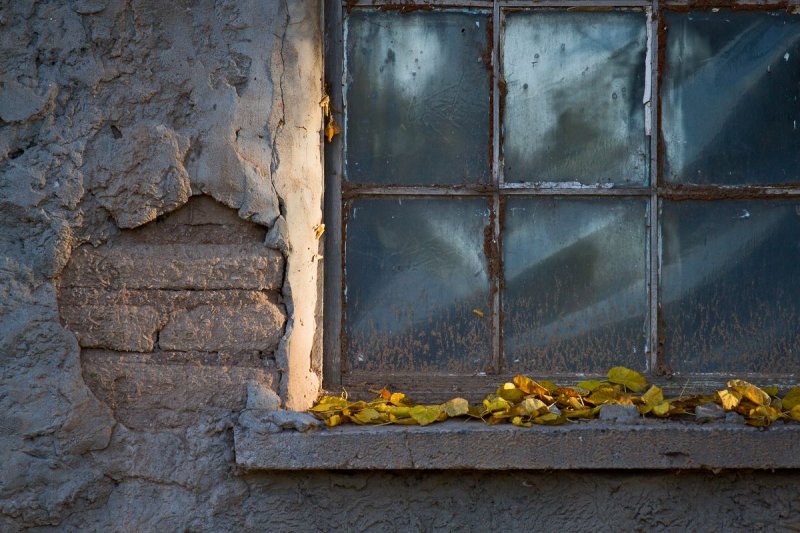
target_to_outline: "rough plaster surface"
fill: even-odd
[[[0,531],[129,531],[476,530],[532,524],[588,529],[592,527],[758,529],[796,527],[799,503],[796,473],[665,474],[369,473],[241,474],[235,464],[232,429],[247,388],[277,389],[286,405],[303,408],[316,393],[318,360],[310,358],[318,315],[319,247],[312,228],[321,221],[319,1],[238,0],[160,2],[153,0],[0,1],[0,304]],[[286,254],[279,298],[269,253],[264,268],[249,272],[244,260],[233,266],[223,258],[213,266],[189,248],[175,255],[189,267],[173,270],[171,262],[152,256],[146,240],[161,222],[178,223],[190,195],[208,195],[260,226],[268,244]],[[201,309],[224,304],[261,308],[278,321],[285,311],[284,337],[253,341],[276,347],[274,354],[237,353],[228,342],[217,352],[191,349],[177,330],[167,350],[154,335],[180,310],[195,309],[196,319],[214,321]],[[95,281],[70,284],[69,258],[104,253],[135,233],[124,258],[140,252],[154,268],[127,270],[129,281],[139,275],[139,286],[116,287],[99,265],[74,279]],[[256,262],[265,256],[252,250],[253,226],[235,233],[187,224],[158,238],[176,245],[225,243]],[[131,306],[110,317],[129,325],[113,335],[88,319],[109,316],[95,307]],[[69,317],[68,304],[59,310],[57,283],[86,313]],[[182,280],[187,284],[171,296],[141,292]],[[222,338],[230,332],[228,319],[210,327]],[[212,208],[206,224],[229,219]]]

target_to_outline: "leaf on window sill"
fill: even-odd
[[[309,410],[313,415],[323,420],[327,426],[333,427],[346,423],[378,425],[387,424],[424,426],[452,418],[478,418],[489,424],[509,423],[521,427],[531,427],[535,425],[558,425],[585,419],[597,418],[603,406],[611,404],[635,406],[641,415],[662,418],[687,418],[694,415],[696,407],[713,402],[721,406],[724,410],[742,415],[747,425],[764,428],[779,420],[800,422],[800,385],[791,389],[780,399],[777,388],[771,387],[760,388],[745,381],[735,379],[727,382],[727,388],[712,395],[697,395],[666,398],[662,389],[654,385],[638,395],[647,385],[646,379],[638,373],[624,367],[614,367],[608,373],[609,381],[592,380],[579,383],[577,387],[562,387],[545,380],[535,381],[525,375],[518,375],[485,397],[480,405],[472,405],[464,398],[454,398],[439,405],[417,405],[403,393],[390,391],[385,388],[377,392],[377,398],[369,402],[349,400],[345,397],[325,395]]]

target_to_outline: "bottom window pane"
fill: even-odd
[[[489,280],[484,252],[484,230],[490,222],[489,202],[483,199],[361,199],[352,201],[346,227],[346,272],[345,347],[348,369],[384,371],[417,371],[474,372],[487,370],[491,357],[491,319]]]
[[[662,312],[665,328],[665,355],[672,370],[682,372],[730,372],[787,373],[800,371],[800,201],[702,201],[664,202],[662,218],[663,259],[662,274]]]
[[[647,240],[646,200],[512,198],[507,201],[503,242],[505,275],[503,311],[504,348],[509,369],[514,372],[604,372],[611,366],[620,364],[640,369],[645,367],[647,300],[646,268]]]

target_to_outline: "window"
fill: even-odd
[[[361,389],[391,385],[416,393],[415,398],[478,392],[516,372],[573,382],[619,364],[648,373],[653,382],[676,375],[675,386],[696,389],[736,375],[778,383],[800,371],[800,45],[800,11],[761,4],[695,8],[679,2],[621,1],[616,5],[600,0],[565,2],[446,2],[435,7],[362,2],[348,8],[331,2],[326,11],[326,76],[335,118],[343,130],[326,147],[326,254],[325,383]]]

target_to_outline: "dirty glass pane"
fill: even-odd
[[[585,184],[647,185],[647,152],[643,100],[645,84],[647,40],[645,15],[640,12],[579,12],[535,11],[510,13],[507,17],[503,48],[503,65],[507,89],[503,118],[503,144],[505,180],[517,182],[577,182]]]
[[[503,308],[504,344],[508,367],[514,372],[546,373],[551,372],[606,372],[609,367],[621,364],[642,370],[645,364],[647,298],[646,275],[646,200],[591,200],[512,198],[507,201],[503,244],[505,273]]]
[[[485,371],[491,355],[491,323],[489,282],[483,244],[485,227],[489,224],[489,201],[482,199],[365,199],[353,201],[346,229],[346,353],[349,369],[388,371],[432,371],[465,372]]]
[[[662,229],[663,234],[662,305],[666,336],[665,352],[668,363],[674,371],[693,372],[774,372],[787,373],[800,371],[800,201],[708,201],[664,202]]]
[[[800,16],[777,12],[734,11],[722,10],[718,12],[667,13],[666,65],[661,100],[664,139],[666,148],[665,179],[671,183],[711,184],[776,184],[800,181],[800,30]]]
[[[486,182],[490,174],[489,143],[491,126],[489,107],[490,70],[487,15],[467,12],[419,12],[407,14],[354,9],[347,18],[346,25],[346,178],[352,182],[384,184],[452,184]]]

